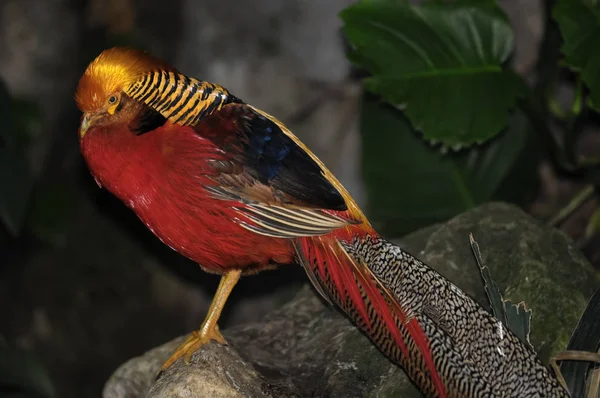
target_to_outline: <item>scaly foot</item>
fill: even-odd
[[[223,345],[227,345],[226,341],[220,332],[217,323],[225,303],[231,292],[241,275],[241,270],[232,270],[223,275],[216,293],[210,306],[206,317],[200,329],[194,332],[188,337],[184,343],[179,346],[175,352],[162,366],[159,374],[167,369],[183,355],[187,365],[192,356],[199,348],[213,340]]]
[[[192,356],[199,348],[213,340],[223,345],[228,345],[225,339],[221,334],[217,325],[214,326],[216,327],[205,330],[193,331],[189,337],[177,348],[175,352],[161,367],[161,373],[167,369],[180,358],[183,356],[185,363],[189,365]]]

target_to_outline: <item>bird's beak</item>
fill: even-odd
[[[87,131],[91,126],[95,120],[93,116],[88,113],[84,113],[80,126],[80,137],[83,138]]]

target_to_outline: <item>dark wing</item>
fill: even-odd
[[[304,206],[343,211],[347,209],[344,198],[338,191],[325,177],[321,169],[306,152],[301,148],[274,123],[245,104],[230,104],[202,120],[195,128],[198,134],[210,140],[229,155],[236,162],[244,166],[247,172],[260,183],[268,185],[293,199]]]
[[[346,211],[347,207],[343,196],[326,178],[321,168],[308,153],[283,132],[278,125],[246,104],[232,103],[225,106],[219,111],[205,117],[193,127],[199,135],[211,141],[225,153],[227,160],[216,160],[212,163],[218,172],[214,176],[215,185],[206,188],[216,197],[227,200],[235,200],[245,204],[238,209],[253,222],[245,226],[256,232],[271,236],[284,237],[320,235],[353,223],[347,218],[332,214],[325,210]]]
[[[234,208],[243,214],[241,223],[252,231],[270,236],[287,237],[320,235],[356,222],[335,214],[331,211],[346,211],[347,207],[344,197],[327,178],[320,166],[273,118],[244,103],[219,85],[185,76],[173,70],[155,70],[146,73],[123,90],[127,96],[147,106],[129,126],[137,135],[152,131],[166,122],[192,127],[198,135],[213,142],[221,151],[220,155],[211,162],[214,166],[213,185],[204,187],[216,198],[238,202]]]

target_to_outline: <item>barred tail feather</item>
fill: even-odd
[[[379,280],[373,274],[367,265],[351,255],[335,238],[328,236],[298,238],[296,249],[303,266],[316,289],[329,301],[335,302],[375,343],[381,350],[393,359],[397,360],[396,350],[405,360],[403,365],[412,361],[421,365],[408,369],[411,376],[425,393],[431,396],[447,397],[446,388],[435,366],[427,338],[417,319],[410,316],[402,306]]]
[[[381,284],[381,291],[389,295],[390,308],[399,307],[394,313],[403,313],[409,317],[401,323],[400,331],[408,348],[409,355],[400,356],[390,351],[389,356],[398,361],[424,393],[432,395],[438,394],[436,377],[431,371],[431,363],[438,370],[447,394],[452,397],[530,397],[528,396],[567,398],[568,393],[544,365],[540,362],[535,353],[498,320],[460,289],[430,267],[392,243],[375,234],[355,235],[351,237],[346,236],[339,242],[355,263],[363,263],[377,283]],[[424,380],[421,373],[427,370],[431,377]],[[428,349],[422,349],[428,343]]]

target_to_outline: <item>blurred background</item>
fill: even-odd
[[[56,397],[98,397],[107,378],[119,364],[200,325],[218,281],[156,240],[129,210],[105,191],[98,188],[86,168],[79,153],[77,131],[80,116],[73,99],[78,80],[88,63],[106,47],[129,44],[144,49],[176,66],[183,73],[221,84],[237,96],[281,119],[329,166],[382,231],[396,237],[434,222],[440,222],[483,201],[501,199],[518,203],[541,220],[550,219],[579,195],[580,201],[560,219],[560,227],[576,241],[597,268],[600,264],[600,246],[596,237],[596,201],[589,173],[565,172],[554,166],[558,157],[539,154],[541,145],[529,131],[500,178],[483,174],[472,181],[476,187],[491,181],[493,188],[472,193],[474,200],[453,202],[456,194],[444,192],[436,178],[445,178],[435,170],[419,175],[419,162],[429,162],[425,156],[410,164],[398,162],[403,157],[402,144],[385,135],[388,129],[375,127],[386,117],[363,113],[373,100],[363,93],[360,79],[366,74],[349,63],[339,11],[355,2],[350,0],[239,0],[0,0],[0,116],[3,121],[0,131],[0,393],[9,396],[44,396],[18,393],[20,384],[31,384],[34,391],[53,391]],[[498,2],[510,20],[516,39],[509,67],[530,83],[540,76],[540,57],[549,52],[557,59],[561,40],[548,18],[548,3],[540,0],[507,0]],[[221,328],[258,319],[293,296],[306,281],[300,267],[290,267],[244,279],[234,291],[221,322]],[[572,156],[600,156],[600,137],[594,117],[570,143]],[[556,102],[569,103],[574,95],[574,77],[564,71],[556,86]]]

